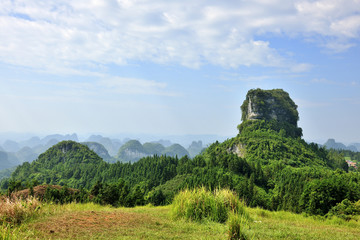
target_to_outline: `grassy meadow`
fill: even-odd
[[[14,219],[5,218],[4,212],[1,212],[2,225],[0,225],[0,239],[228,239],[228,224],[209,221],[189,221],[181,219],[176,219],[171,216],[171,206],[157,207],[149,206],[130,208],[115,208],[108,206],[101,206],[93,203],[79,204],[74,203],[59,205],[47,203],[38,205],[34,208],[29,207],[29,202],[22,211],[21,223],[14,220],[17,216],[14,211],[6,214],[13,214]],[[282,211],[272,212],[257,208],[246,208],[251,220],[249,222],[249,239],[351,239],[360,239],[360,224],[357,220],[345,221],[338,218],[327,219],[320,217],[306,216]]]

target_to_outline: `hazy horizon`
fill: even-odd
[[[7,140],[18,142],[18,143],[26,141],[33,137],[38,137],[42,139],[49,136],[58,134],[63,136],[68,135],[76,134],[78,138],[79,142],[87,141],[90,137],[95,135],[99,135],[105,138],[109,138],[113,140],[119,140],[123,142],[129,140],[138,140],[142,143],[149,142],[153,142],[163,140],[168,140],[172,143],[178,143],[186,147],[194,141],[202,141],[204,146],[213,143],[217,141],[221,142],[225,140],[236,136],[237,135],[228,135],[204,134],[200,134],[170,135],[172,134],[165,135],[153,134],[131,133],[114,133],[110,134],[102,133],[85,133],[79,134],[75,132],[71,133],[56,133],[58,132],[38,134],[34,133],[19,133],[9,132],[5,133],[0,131],[0,147]],[[308,142],[312,142],[323,145],[328,139],[333,139],[337,142],[342,143],[348,146],[352,144],[359,144],[360,142],[348,141],[342,141],[338,139],[331,137],[324,139],[307,139],[303,137],[304,140]]]

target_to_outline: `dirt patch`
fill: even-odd
[[[49,217],[40,222],[31,224],[31,228],[35,229],[37,233],[37,237],[49,239],[66,239],[71,238],[78,239],[93,238],[97,236],[100,239],[103,234],[106,230],[106,236],[116,231],[119,232],[120,229],[136,229],[136,227],[145,223],[150,224],[153,222],[151,218],[146,215],[138,213],[132,213],[116,211],[115,212],[95,211],[84,211],[80,212],[70,212],[55,216]]]

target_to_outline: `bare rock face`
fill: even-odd
[[[298,111],[297,110],[297,106],[290,97],[288,93],[281,89],[266,90],[258,89],[251,89],[247,94],[246,99],[243,103],[241,107],[242,113],[242,121],[251,120],[275,120],[279,122],[286,122],[291,124],[297,127],[297,122],[299,119]]]

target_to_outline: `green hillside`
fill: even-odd
[[[147,152],[141,143],[137,140],[130,140],[120,147],[119,151],[118,152],[117,159],[123,162],[134,162],[140,159],[140,158],[148,156],[148,154]]]
[[[109,186],[108,192],[128,186],[127,194],[132,191],[134,196],[139,200],[137,204],[144,204],[148,202],[155,204],[162,204],[171,202],[175,193],[181,189],[202,186],[210,189],[223,188],[228,188],[236,192],[249,206],[262,208],[270,210],[285,210],[298,213],[303,212],[316,215],[337,214],[343,206],[353,206],[360,198],[360,176],[359,172],[349,170],[342,153],[328,150],[313,143],[306,143],[300,136],[302,131],[293,120],[298,116],[296,108],[292,101],[288,104],[282,102],[287,100],[288,94],[281,90],[263,92],[257,88],[259,96],[266,96],[265,101],[276,103],[276,106],[268,118],[245,119],[238,127],[239,131],[238,135],[221,143],[215,142],[199,155],[192,159],[185,155],[181,155],[186,151],[179,145],[173,145],[163,151],[167,156],[146,156],[133,163],[119,162],[109,164],[105,162],[86,146],[73,142],[61,142],[48,150],[32,163],[25,163],[17,168],[10,179],[2,181],[1,186],[3,190],[19,181],[24,185],[28,182],[33,180],[41,183],[66,185],[70,187],[83,188],[99,193],[98,189],[105,189]],[[124,145],[119,152],[119,157],[123,153],[147,153],[145,148],[140,142],[133,140]],[[258,116],[266,116],[257,105],[263,102],[252,101],[252,109],[257,109]],[[278,95],[283,96],[280,104],[268,99],[277,99]],[[282,115],[290,111],[292,115],[289,121]],[[121,200],[118,196],[114,201],[121,205]],[[260,99],[253,91],[252,98]],[[346,212],[346,216],[351,218],[351,213]],[[167,154],[169,149],[175,154]],[[291,107],[291,111],[282,107]]]
[[[143,147],[148,154],[151,155],[161,155],[162,153],[165,149],[165,148],[162,144],[154,142],[148,142],[143,144]]]
[[[112,159],[107,150],[102,144],[95,142],[82,142],[81,144],[88,146],[90,150],[91,149],[92,150],[105,161],[110,162],[111,160]]]
[[[38,157],[38,159],[30,163],[26,162],[19,166],[12,174],[12,178],[24,182],[31,182],[33,179],[40,183],[67,185],[78,188],[83,187],[91,187],[95,182],[93,178],[97,173],[99,168],[106,163],[94,152],[86,146],[76,142],[70,141],[63,141],[50,148]]]
[[[166,148],[162,151],[162,154],[165,155],[174,157],[176,156],[180,158],[186,155],[188,156],[190,155],[186,149],[179,144],[174,144]]]

